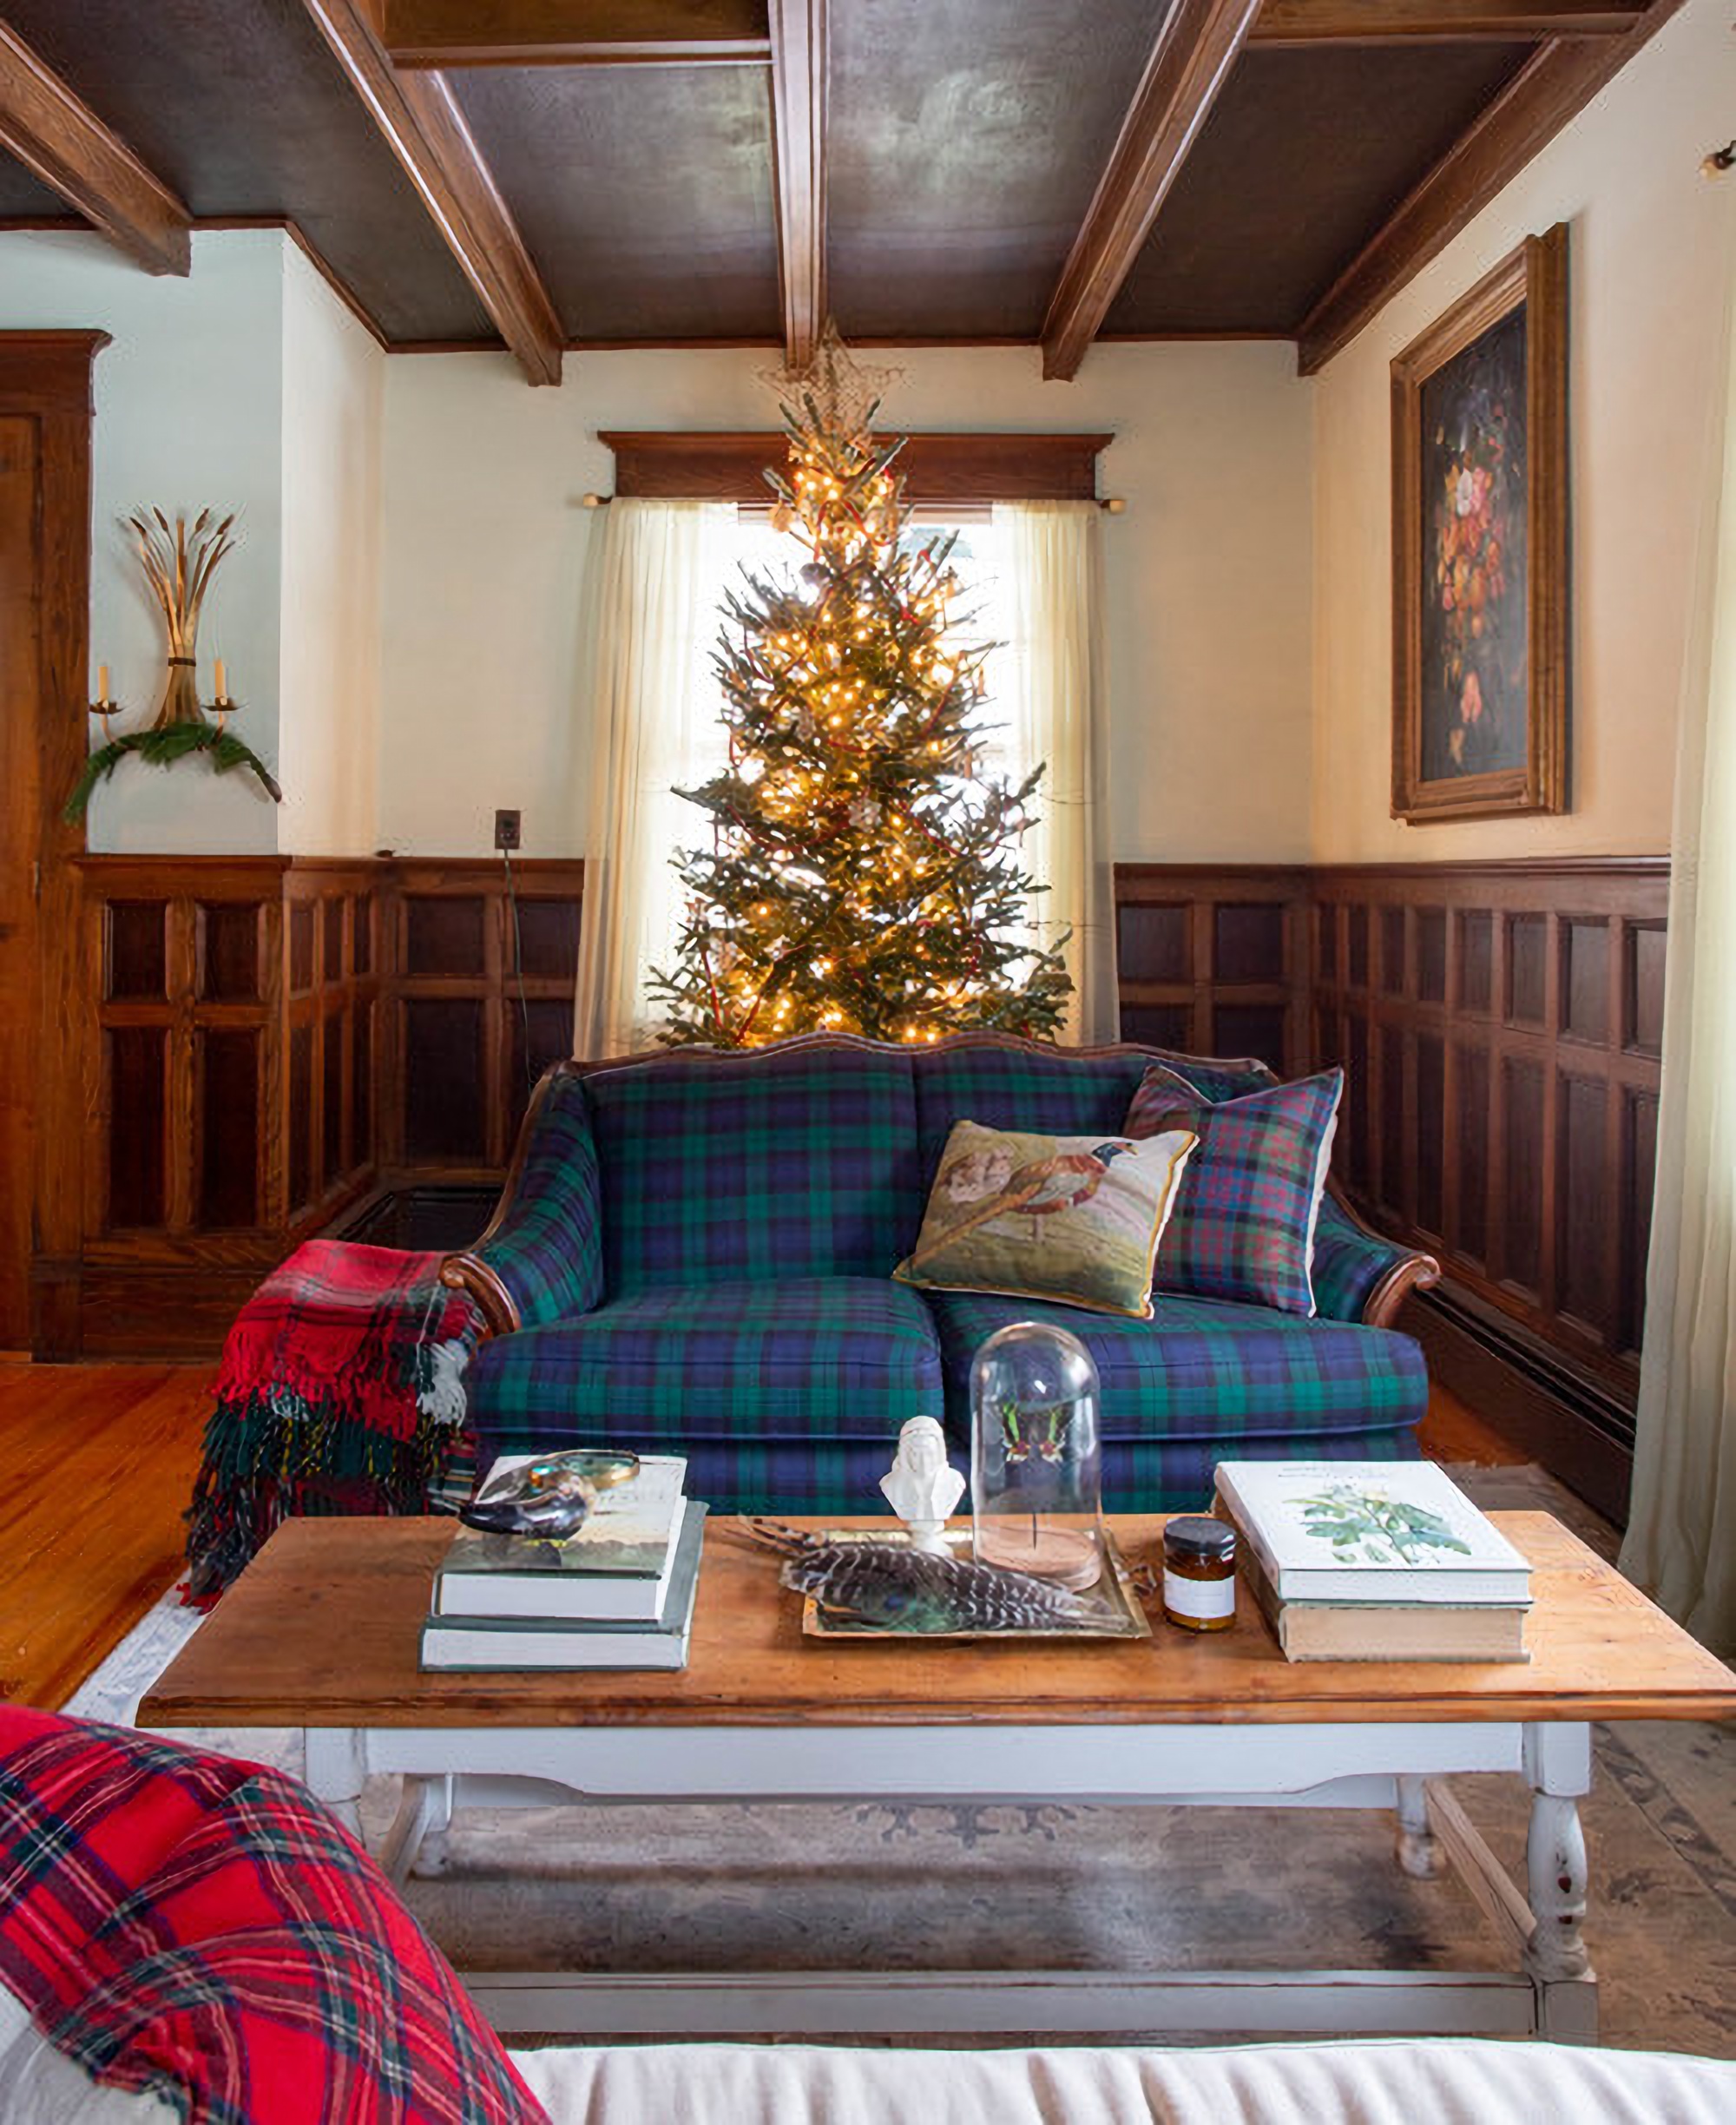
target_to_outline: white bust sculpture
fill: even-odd
[[[906,1524],[915,1548],[941,1554],[948,1553],[943,1534],[944,1522],[956,1508],[965,1486],[965,1477],[948,1464],[946,1439],[940,1423],[932,1417],[920,1416],[907,1420],[901,1428],[897,1457],[879,1486],[894,1510]]]

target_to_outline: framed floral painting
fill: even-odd
[[[1568,645],[1567,383],[1567,226],[1528,240],[1391,362],[1394,584],[1393,814],[1409,821],[1561,811],[1567,807]]]

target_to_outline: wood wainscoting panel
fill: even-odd
[[[536,1076],[570,1049],[583,865],[535,860],[515,866],[516,901],[501,865],[487,860],[88,856],[78,862],[89,982],[83,1005],[95,1035],[88,1066],[78,1312],[67,1355],[210,1356],[248,1292],[299,1243],[352,1216],[384,1187],[464,1181],[497,1184]]]
[[[1631,1412],[1635,1395],[1655,1140],[1668,865],[1665,859],[1585,859],[1315,868],[1311,874],[1314,1064],[1341,1061],[1348,1069],[1345,1184],[1376,1222],[1439,1253],[1450,1281],[1562,1359],[1613,1404]]]
[[[372,1038],[382,986],[375,938],[378,866],[373,861],[103,854],[78,861],[95,1038],[90,1058],[77,1346],[83,1355],[211,1355],[238,1306],[263,1274],[375,1185],[377,1170]],[[357,1054],[367,1058],[358,1095]]]
[[[290,860],[282,885],[287,942],[282,973],[286,1076],[286,1126],[290,1153],[281,1169],[285,1221],[298,1238],[324,1227],[374,1184],[379,1162],[371,1083],[357,1096],[358,1027],[367,1026],[371,1043],[383,987],[375,942],[381,868],[374,860],[296,858]]]
[[[82,1355],[190,1354],[212,1348],[202,1318],[239,1284],[248,1287],[283,1254],[281,970],[283,859],[271,858],[95,856],[78,861],[87,962],[95,975],[77,1340]]]
[[[1305,1069],[1311,1038],[1305,1022],[1308,993],[1307,872],[1298,865],[1118,865],[1115,876],[1120,1037],[1199,1055],[1256,1056],[1286,1076]]]
[[[1302,867],[1134,865],[1117,870],[1121,1036],[1198,1052],[1253,1052],[1285,1075],[1342,1063],[1348,1080],[1334,1154],[1337,1176],[1371,1222],[1442,1259],[1447,1276],[1439,1292],[1412,1301],[1405,1318],[1445,1377],[1608,1514],[1621,1516],[1632,1444],[1655,1160],[1668,885],[1665,858]]]
[[[496,1181],[503,1176],[530,1091],[547,1064],[570,1054],[583,875],[582,860],[524,859],[511,866],[490,859],[396,859],[382,865],[381,901],[392,954],[385,1052],[379,1062],[382,1167],[391,1183]]]

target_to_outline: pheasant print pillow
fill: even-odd
[[[1095,1311],[1150,1319],[1153,1260],[1196,1135],[1186,1129],[1169,1130],[1137,1141],[1128,1136],[1066,1136],[995,1130],[963,1120],[950,1129],[914,1251],[893,1274],[916,1286],[983,1292],[1071,1304]]]

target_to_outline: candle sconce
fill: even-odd
[[[242,705],[227,694],[222,660],[216,661],[215,700],[201,705],[196,684],[196,635],[202,603],[217,566],[233,546],[233,513],[216,521],[208,509],[201,510],[190,527],[181,515],[171,523],[160,510],[136,512],[125,522],[135,542],[145,577],[164,615],[168,644],[165,684],[155,718],[148,727],[115,738],[109,720],[122,707],[108,697],[106,665],[99,668],[99,698],[89,709],[102,720],[105,744],[91,754],[62,814],[72,822],[83,818],[94,789],[130,753],[164,767],[196,754],[205,755],[215,773],[247,766],[274,801],[281,802],[282,788],[253,749],[226,728],[227,716]]]

